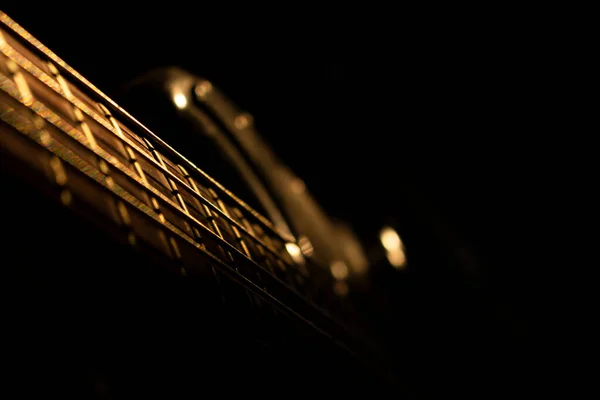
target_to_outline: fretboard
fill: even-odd
[[[46,188],[39,187],[40,193],[67,208],[88,207],[104,218],[104,222],[117,227],[122,242],[169,260],[174,273],[183,277],[192,276],[207,268],[226,274],[252,294],[282,312],[289,313],[353,353],[370,354],[370,348],[345,327],[343,315],[351,312],[332,290],[334,281],[328,269],[297,261],[290,256],[289,245],[296,246],[293,238],[279,232],[273,224],[155,135],[7,16],[0,12],[0,146],[5,153],[19,160],[27,169],[15,172],[20,176],[37,176]]]

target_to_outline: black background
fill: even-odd
[[[531,328],[536,310],[529,295],[533,281],[532,260],[519,251],[532,240],[536,204],[531,196],[540,180],[539,165],[528,159],[535,150],[535,122],[530,119],[540,89],[543,70],[535,62],[539,39],[538,34],[517,35],[519,21],[501,19],[493,11],[428,8],[376,9],[273,7],[256,8],[230,4],[218,9],[197,3],[138,7],[107,3],[88,3],[77,6],[55,5],[28,7],[3,4],[4,11],[117,102],[125,84],[156,65],[179,65],[212,80],[240,106],[252,113],[266,139],[303,180],[331,215],[349,222],[362,237],[374,238],[379,227],[392,222],[405,238],[410,265],[406,273],[395,277],[407,292],[399,296],[415,314],[422,312],[438,322],[427,337],[442,348],[453,347],[458,336],[464,336],[460,344],[477,343],[469,349],[471,356],[484,348],[494,355],[510,349],[510,355],[497,362],[487,360],[492,372],[505,362],[509,371],[525,370]],[[461,351],[455,348],[444,356],[426,355],[437,367],[431,367],[425,359],[416,369],[420,385],[427,385],[423,374],[437,370],[436,380],[446,371],[462,386],[473,383],[469,377],[449,373],[459,362]],[[450,339],[444,339],[444,326],[454,326]],[[507,373],[502,387],[510,387],[512,375]],[[488,395],[500,389],[487,385]],[[392,316],[402,325],[402,314]]]

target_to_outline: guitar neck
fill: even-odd
[[[328,270],[291,256],[290,248],[297,249],[294,238],[277,230],[273,224],[150,131],[6,15],[0,12],[0,147],[6,156],[18,160],[19,170],[10,171],[19,179],[36,175],[40,194],[68,209],[88,208],[98,215],[102,225],[109,225],[115,229],[115,239],[137,250],[166,260],[172,274],[184,279],[208,274],[224,276],[246,291],[248,296],[306,325],[348,352],[364,358],[372,358],[372,349],[363,338],[358,338],[340,321],[353,312],[332,290],[334,280]]]

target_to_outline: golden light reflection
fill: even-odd
[[[386,254],[387,258],[391,265],[398,269],[406,267],[406,257],[403,243],[399,235],[392,227],[386,227],[381,230],[380,235],[380,240],[383,246],[386,250]]]
[[[348,267],[343,261],[339,260],[334,262],[333,262],[330,267],[333,277],[339,280],[347,279],[348,275]]]
[[[381,230],[380,235],[380,239],[383,246],[387,251],[393,250],[398,248],[402,245],[402,241],[397,233],[394,229],[389,227],[386,227]]]
[[[180,93],[175,93],[173,97],[173,100],[178,109],[182,109],[186,107],[188,102],[186,97],[184,94]]]
[[[295,262],[300,264],[304,264],[305,261],[301,251],[301,249],[297,244],[290,242],[289,242],[285,244],[286,248],[286,249],[292,258]]]

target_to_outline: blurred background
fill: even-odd
[[[465,10],[424,8],[381,9],[363,6],[357,9],[273,5],[260,9],[229,3],[220,11],[199,3],[136,7],[105,3],[71,6],[56,4],[31,7],[4,3],[3,10],[119,104],[128,102],[125,89],[130,81],[154,67],[176,65],[207,78],[254,118],[259,131],[282,159],[297,173],[331,217],[347,222],[370,249],[379,247],[379,232],[384,226],[394,227],[404,243],[408,263],[401,268],[380,264],[373,277],[393,300],[395,312],[385,318],[402,373],[415,391],[436,395],[479,393],[484,399],[516,391],[531,380],[535,342],[530,332],[537,312],[530,294],[533,282],[532,259],[517,250],[531,241],[534,203],[530,194],[537,189],[536,171],[524,168],[531,151],[527,134],[532,122],[525,122],[540,84],[532,62],[537,48],[526,39],[513,37],[512,29],[483,12],[475,20]]]

